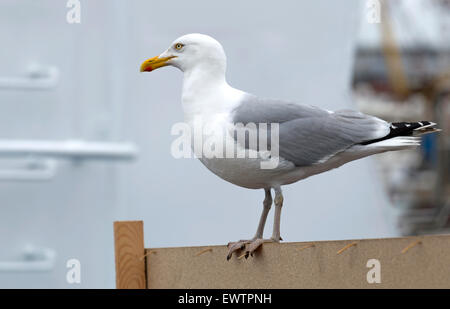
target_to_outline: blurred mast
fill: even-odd
[[[404,70],[400,50],[396,42],[391,24],[391,18],[389,13],[388,2],[384,0],[381,4],[382,20],[380,24],[381,28],[381,39],[382,49],[387,69],[388,78],[393,91],[396,96],[402,99],[406,98],[409,92],[408,83]]]

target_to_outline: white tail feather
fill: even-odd
[[[367,145],[367,147],[371,147],[384,149],[389,150],[401,149],[420,146],[420,141],[422,140],[418,137],[414,136],[400,136],[392,138],[386,140],[382,140],[382,141]]]
[[[424,126],[413,130],[413,136],[420,136],[431,133],[442,131],[443,130],[433,127],[437,124],[433,123],[429,124],[431,125]]]

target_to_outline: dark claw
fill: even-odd
[[[231,258],[231,254],[227,255],[227,260],[228,262]]]
[[[245,259],[248,259],[249,255],[249,251],[247,251],[245,255]]]

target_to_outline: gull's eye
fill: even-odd
[[[174,46],[174,47],[176,50],[180,50],[185,46],[181,43],[176,43]]]

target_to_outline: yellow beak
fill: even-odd
[[[158,68],[163,67],[168,65],[169,64],[167,62],[171,59],[176,57],[177,56],[172,56],[159,58],[158,56],[154,57],[147,60],[142,63],[140,68],[140,72],[150,72]]]

